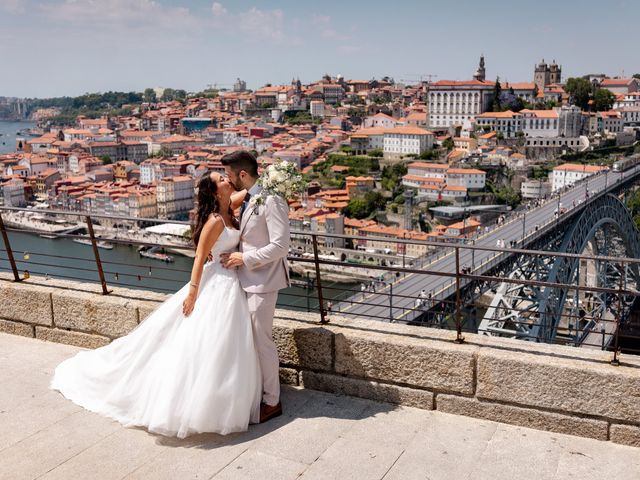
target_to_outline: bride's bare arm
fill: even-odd
[[[189,288],[189,292],[187,297],[183,303],[183,314],[188,317],[193,310],[198,295],[200,282],[203,270],[204,264],[210,252],[221,233],[224,228],[224,223],[221,217],[212,215],[203,227],[200,237],[193,264]]]
[[[246,189],[236,192],[234,192],[231,196],[231,208],[234,212],[235,211],[240,207],[246,195],[247,191]]]

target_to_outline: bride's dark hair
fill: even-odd
[[[192,238],[195,248],[197,248],[201,233],[203,228],[211,214],[220,214],[220,206],[217,195],[218,188],[216,182],[211,179],[211,172],[206,172],[200,178],[198,185],[198,189],[195,207],[190,213]],[[235,228],[238,228],[239,223],[231,210],[231,205],[229,205],[229,212],[232,218],[231,222]]]
[[[212,213],[219,214],[220,208],[217,196],[217,184],[211,178],[211,172],[206,172],[200,178],[198,185],[198,189],[195,208],[190,212],[191,221],[192,239],[195,247],[197,248],[202,230],[209,217]]]

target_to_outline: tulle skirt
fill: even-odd
[[[89,410],[114,419],[126,426],[142,426],[155,433],[182,438],[194,433],[211,432],[225,434],[246,430],[249,423],[257,423],[262,392],[259,362],[255,348],[246,297],[239,284],[236,272],[223,269],[217,264],[209,264],[204,267],[199,296],[191,315],[185,318],[182,313],[182,303],[188,293],[188,284],[162,304],[133,331],[105,346],[92,351],[83,351],[57,366],[51,386],[73,402]]]

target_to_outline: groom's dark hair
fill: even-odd
[[[221,160],[222,165],[229,166],[237,175],[243,170],[256,179],[258,176],[258,163],[254,155],[245,150],[240,150],[224,155]]]

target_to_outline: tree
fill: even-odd
[[[284,122],[288,124],[295,125],[318,123],[322,119],[312,117],[310,112],[305,110],[299,111],[289,111],[285,112],[284,117]]]
[[[103,165],[108,165],[114,163],[109,155],[104,155],[99,157],[99,159],[102,161]]]
[[[500,100],[502,92],[501,83],[500,85],[499,77],[497,77],[494,86],[491,99],[492,109],[494,112],[499,111],[501,107]]]
[[[347,145],[344,145],[340,146],[340,151],[345,153],[347,154],[351,154],[353,153],[353,149],[349,146]]]
[[[606,89],[598,89],[594,96],[594,109],[597,111],[607,111],[611,109],[615,101],[615,96],[610,90]]]
[[[351,218],[362,219],[370,216],[377,211],[385,207],[386,201],[384,197],[380,192],[374,191],[370,191],[363,196],[352,199],[343,211],[344,215]]]
[[[418,158],[424,160],[428,160],[435,159],[439,157],[439,153],[437,150],[433,149],[427,149],[420,154]]]
[[[637,74],[633,74],[632,78],[640,79],[640,73],[635,73]]]
[[[451,138],[448,138],[442,142],[442,147],[448,150],[449,151],[453,149],[455,145],[454,142]]]
[[[584,110],[588,109],[590,97],[592,92],[592,86],[588,79],[571,77],[567,81],[565,87],[565,91],[570,95],[571,103],[578,106]]]
[[[171,88],[166,88],[163,92],[161,97],[160,100],[163,101],[170,101],[174,100],[175,94],[175,90]]]
[[[369,214],[368,206],[364,198],[359,197],[351,200],[345,209],[343,209],[343,214],[347,217],[351,218],[360,219],[366,218]]]
[[[391,166],[386,166],[382,169],[381,176],[381,185],[383,189],[394,193],[394,196],[397,196],[401,186],[402,186],[402,177],[407,174],[408,170],[407,165],[403,163],[397,163]]]
[[[143,101],[147,103],[153,103],[157,102],[157,97],[155,91],[151,88],[147,88],[144,90],[143,97]]]
[[[511,111],[518,112],[526,108],[527,108],[526,102],[520,97],[516,97],[514,101],[512,103],[510,107]]]
[[[365,200],[369,205],[372,211],[372,212],[380,209],[384,208],[386,204],[386,200],[384,196],[380,192],[376,191],[369,191],[364,195]]]

